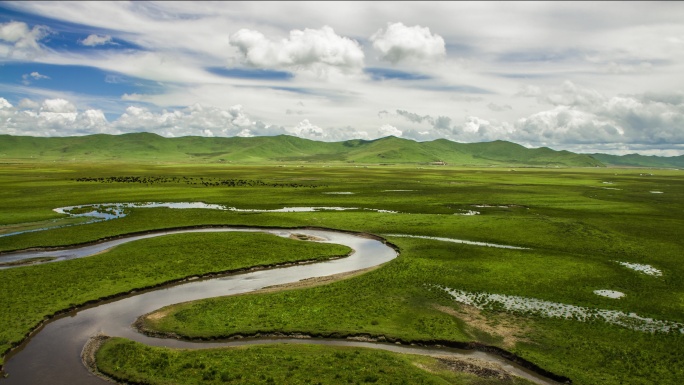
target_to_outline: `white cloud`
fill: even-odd
[[[406,26],[399,21],[398,23],[388,23],[387,28],[379,30],[369,38],[373,43],[375,50],[379,52],[381,59],[395,63],[406,60],[431,61],[445,57],[446,52],[444,39],[439,35],[430,33],[429,27],[422,27],[418,25],[410,27]]]
[[[0,97],[0,109],[9,109],[13,108],[13,105],[8,101],[4,98]]]
[[[165,136],[174,137],[193,135],[206,136],[242,136],[275,135],[285,133],[284,129],[274,126],[268,126],[262,122],[250,119],[245,112],[242,106],[236,105],[226,109],[197,104],[178,110],[155,112],[143,107],[129,106],[123,114],[116,120],[111,125],[122,132],[137,132],[141,131],[152,132]]]
[[[49,34],[49,29],[44,26],[35,26],[29,30],[28,24],[21,22],[14,21],[6,23],[0,24],[0,40],[6,43],[0,43],[0,56],[2,56],[19,59],[32,59],[43,50],[38,42]]]
[[[64,99],[46,99],[43,103],[41,107],[41,111],[57,113],[72,113],[76,112],[76,107],[70,102]]]
[[[78,110],[74,104],[64,99],[46,99],[40,104],[28,99],[23,99],[17,109],[5,99],[0,97],[0,133],[16,135],[51,136],[81,135],[96,133],[110,133],[114,134],[145,131],[157,133],[164,136],[173,137],[193,135],[208,136],[241,136],[274,135],[287,133],[282,127],[268,126],[261,122],[250,119],[239,104],[226,109],[196,104],[182,109],[168,111],[154,112],[144,107],[130,106],[118,118],[109,123],[102,110],[94,109]]]
[[[23,74],[22,77],[22,82],[24,85],[28,85],[31,83],[29,79],[32,78],[36,80],[50,79],[50,77],[45,75],[43,75],[37,72],[32,72],[29,74]]]
[[[541,103],[547,103],[558,106],[558,105],[573,106],[593,106],[605,100],[605,97],[599,92],[593,89],[576,86],[572,81],[566,80],[559,89],[554,90],[554,91],[538,97],[538,101]]]
[[[73,104],[63,99],[47,99],[40,105],[34,101],[27,99],[22,100],[17,108],[13,107],[4,99],[0,97],[0,106],[5,107],[0,110],[0,132],[5,134],[16,135],[41,136],[60,136],[81,135],[99,133],[109,133],[116,134],[121,133],[109,125],[102,111],[91,109],[81,112],[77,111]]]
[[[595,90],[578,86],[567,80],[561,88],[546,95],[539,95],[538,99],[555,105],[554,109],[538,112],[518,120],[515,125],[516,131],[515,139],[547,145],[561,144],[603,144],[660,145],[666,143],[684,143],[684,102],[684,93],[625,95],[615,96],[608,98]]]
[[[621,127],[628,142],[635,143],[661,144],[666,143],[684,143],[684,103],[664,103],[660,97],[642,95],[641,97],[633,96],[617,96],[609,99],[595,108],[594,113],[600,116],[610,119]]]
[[[236,136],[241,137],[252,137],[254,136],[250,130],[246,128],[236,134]]]
[[[400,137],[404,134],[403,133],[402,131],[393,126],[388,124],[385,124],[379,128],[379,134],[384,137],[385,136],[391,136]]]
[[[78,119],[83,127],[92,128],[101,127],[107,124],[107,120],[103,112],[100,110],[89,109],[79,115]]]
[[[45,75],[43,75],[37,72],[33,72],[29,74],[31,77],[37,80],[46,79],[50,79],[50,77]]]
[[[311,123],[308,119],[304,119],[298,124],[289,131],[296,136],[305,138],[309,139],[320,140],[324,137],[323,129]]]
[[[242,29],[230,36],[230,44],[238,49],[244,56],[246,63],[253,66],[264,68],[308,69],[323,73],[332,68],[337,69],[343,73],[358,73],[363,66],[364,55],[358,43],[351,39],[337,35],[331,27],[325,26],[319,29],[291,30],[288,39],[283,39],[277,42],[269,39],[262,33],[254,30]]]
[[[623,139],[621,129],[610,120],[599,117],[594,114],[571,108],[567,106],[558,106],[552,110],[544,111],[534,114],[529,117],[518,120],[515,125],[516,129],[515,137],[521,141],[546,145],[554,143],[592,143],[612,141],[620,143]]]
[[[126,80],[126,94],[113,97],[69,93],[76,89],[41,89],[28,64],[22,72],[33,87],[25,87],[9,78],[1,86],[18,111],[29,110],[46,118],[51,111],[41,109],[44,98],[70,100],[80,116],[89,106],[104,110],[111,119],[105,127],[126,132],[144,127],[162,134],[222,135],[222,124],[226,134],[255,135],[289,132],[308,117],[311,131],[302,130],[324,141],[380,135],[380,126],[387,124],[402,132],[402,137],[426,140],[442,137],[463,141],[503,139],[553,147],[590,146],[573,142],[589,140],[588,132],[595,128],[597,141],[613,138],[622,142],[598,142],[594,146],[666,151],[666,146],[682,153],[682,100],[675,92],[684,72],[684,3],[633,2],[617,10],[600,3],[501,3],[417,2],[401,4],[367,3],[274,3],[266,7],[258,3],[233,3],[230,8],[211,2],[13,2],[6,4],[25,20],[46,20],[57,34],[71,22],[94,34],[80,42],[130,42],[126,49],[82,49],[46,39],[48,28],[19,22],[0,24],[0,60],[63,66],[89,66],[111,74],[105,81],[115,83]],[[130,127],[117,119],[129,104],[148,107],[149,117],[129,117]],[[365,65],[388,71],[388,81],[378,82],[363,71]],[[254,68],[277,69],[294,73],[295,77],[258,76]],[[230,65],[250,76],[223,75],[211,69]],[[136,86],[136,78],[158,83],[154,90]],[[235,105],[244,105],[242,118],[229,111]],[[17,101],[25,96],[39,101],[38,105]],[[306,102],[306,109],[293,106],[299,100]],[[198,103],[203,109],[183,108]]]
[[[102,36],[94,34],[91,34],[84,39],[79,41],[82,45],[89,46],[91,47],[96,46],[108,44],[112,43],[112,38],[110,35],[106,35]]]

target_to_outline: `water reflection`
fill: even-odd
[[[66,225],[46,227],[3,234],[0,234],[0,237],[4,237],[45,230],[94,223],[121,218],[125,217],[128,213],[127,209],[154,208],[187,209],[206,209],[239,212],[266,213],[288,213],[305,212],[328,211],[347,211],[358,210],[382,213],[398,213],[397,211],[367,208],[347,207],[312,206],[285,207],[278,209],[243,209],[225,205],[215,204],[210,204],[202,202],[143,202],[139,203],[110,203],[79,205],[62,207],[53,209],[56,213],[67,215],[73,218],[93,218],[89,221],[80,223]]]

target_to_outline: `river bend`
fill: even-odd
[[[545,378],[525,370],[498,356],[477,351],[458,351],[454,349],[429,349],[390,344],[361,342],[345,340],[291,340],[287,339],[271,340],[245,340],[229,342],[194,342],[148,337],[137,332],[131,325],[140,316],[168,305],[206,298],[250,292],[269,286],[295,282],[305,279],[359,270],[385,263],[395,258],[398,253],[380,240],[354,234],[325,230],[237,228],[214,228],[188,229],[155,232],[127,237],[61,251],[60,259],[66,259],[89,256],[123,243],[151,237],[188,232],[264,232],[287,238],[294,233],[320,238],[325,242],[346,245],[354,250],[353,255],[341,259],[228,275],[216,278],[188,282],[132,294],[122,298],[106,301],[59,316],[49,322],[6,359],[5,370],[9,375],[0,384],[103,385],[105,381],[91,374],[81,362],[80,353],[89,338],[97,334],[123,337],[150,345],[185,348],[205,348],[246,344],[281,342],[306,343],[370,347],[404,353],[455,355],[466,355],[497,362],[510,372],[542,384],[554,383]],[[35,258],[37,253],[48,253],[52,256],[56,256],[56,251],[12,253],[14,259]]]

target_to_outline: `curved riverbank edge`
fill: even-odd
[[[81,353],[81,361],[91,374],[107,382],[114,383],[122,383],[134,385],[143,385],[147,382],[131,382],[130,379],[120,378],[116,374],[101,372],[97,365],[96,355],[100,348],[109,340],[114,337],[100,334],[90,337],[84,346]],[[516,375],[499,365],[494,364],[494,366],[488,365],[483,361],[463,361],[461,359],[447,355],[437,355],[433,353],[422,353],[415,352],[411,353],[396,353],[399,354],[409,354],[426,355],[441,361],[446,362],[460,363],[461,364],[451,368],[452,371],[459,372],[470,373],[482,378],[486,378],[494,376],[501,378],[509,378]],[[276,341],[269,339],[264,343],[275,343]],[[231,349],[231,347],[218,347],[214,349]],[[298,339],[306,339],[309,337],[299,335]],[[286,343],[292,339],[283,339],[282,341]],[[360,348],[369,349],[373,349],[366,346]],[[258,339],[253,339],[253,341],[258,341]],[[361,341],[359,338],[355,341]]]
[[[364,237],[380,241],[397,251],[397,247],[389,243],[383,238],[371,233],[312,226],[291,226],[287,227],[281,226],[232,225],[228,224],[202,224],[176,227],[160,228],[148,230],[144,230],[100,238],[93,240],[65,245],[39,246],[35,246],[27,248],[0,251],[0,257],[11,255],[16,253],[50,251],[58,251],[81,247],[89,246],[130,237],[175,231],[206,229],[218,229],[222,228],[231,229],[248,229],[271,230],[313,230],[328,231],[349,234],[361,237]]]
[[[385,343],[391,343],[408,346],[440,348],[453,348],[467,350],[474,350],[496,355],[530,371],[554,381],[568,384],[573,383],[569,378],[552,373],[512,353],[498,347],[481,344],[477,342],[463,342],[444,340],[407,340],[390,336],[363,334],[321,333],[286,333],[270,332],[251,335],[237,335],[205,339],[198,339],[194,341],[211,341],[221,339],[238,339],[249,338],[254,340],[272,338],[296,338],[300,339],[313,338],[321,340],[332,339],[345,339],[351,341],[363,341],[380,344]],[[256,266],[190,276],[172,280],[149,286],[130,290],[92,300],[58,311],[51,315],[47,316],[18,342],[1,354],[5,360],[21,348],[48,323],[61,316],[75,311],[79,311],[130,296],[157,289],[200,279],[208,279],[259,270],[264,270],[309,263],[314,263],[341,258],[345,256],[334,256],[330,258]],[[164,235],[168,232],[201,229],[231,229],[284,230],[292,231],[301,230],[317,230],[341,233],[377,240],[391,248],[399,255],[400,251],[399,247],[376,235],[369,233],[310,226],[281,227],[277,226],[219,225],[208,225],[207,224],[149,230],[123,234],[67,246],[35,247],[19,251],[40,250],[60,250],[97,244],[109,241],[142,235],[153,234]],[[0,377],[4,374],[0,364]],[[154,337],[163,337],[159,335]]]
[[[320,333],[302,332],[284,332],[270,331],[250,333],[237,333],[226,335],[220,335],[212,337],[190,337],[168,332],[162,332],[146,328],[142,320],[152,312],[139,317],[131,326],[140,333],[150,337],[175,339],[192,342],[213,342],[248,339],[252,340],[291,339],[343,340],[377,343],[385,343],[408,346],[413,346],[427,348],[449,348],[478,351],[496,355],[523,368],[561,384],[572,384],[572,380],[567,377],[555,374],[513,353],[501,348],[472,341],[468,342],[435,339],[431,340],[411,340],[379,334],[359,333],[324,332]]]
[[[55,312],[46,316],[36,325],[19,341],[12,343],[10,347],[0,354],[4,361],[16,351],[21,349],[28,340],[36,334],[48,323],[59,317],[72,312],[76,312],[108,302],[118,300],[142,292],[152,291],[164,287],[169,287],[180,284],[201,279],[210,279],[222,276],[234,275],[261,270],[268,270],[297,265],[310,264],[344,258],[354,254],[353,250],[349,254],[341,256],[334,256],[324,259],[317,259],[262,265],[258,265],[237,269],[233,269],[183,277],[166,281],[153,285],[140,287],[90,300]],[[36,248],[17,250],[22,252],[27,251],[62,250],[76,247],[93,245],[117,239],[157,233],[163,234],[170,231],[178,231],[200,229],[245,229],[249,228],[263,230],[319,230],[350,234],[357,236],[378,240],[390,247],[399,254],[399,248],[381,237],[368,233],[308,226],[292,227],[280,227],[216,225],[199,225],[134,232],[116,236],[103,238],[90,242],[75,244],[67,246]],[[3,365],[0,364],[0,378],[8,376],[3,370]]]
[[[120,383],[124,380],[109,376],[99,371],[96,364],[96,353],[106,341],[112,338],[112,337],[104,335],[96,335],[89,338],[86,344],[85,344],[81,353],[81,359],[83,364],[89,371],[89,372],[105,381],[112,383]]]

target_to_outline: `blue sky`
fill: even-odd
[[[318,140],[371,139],[391,135],[422,141],[444,138],[462,142],[508,140],[532,147],[544,146],[580,152],[635,153],[663,155],[684,155],[684,2],[589,2],[403,2],[400,7],[382,2],[50,2],[0,2],[0,134],[58,136],[149,131],[166,136],[250,136],[287,134]]]

